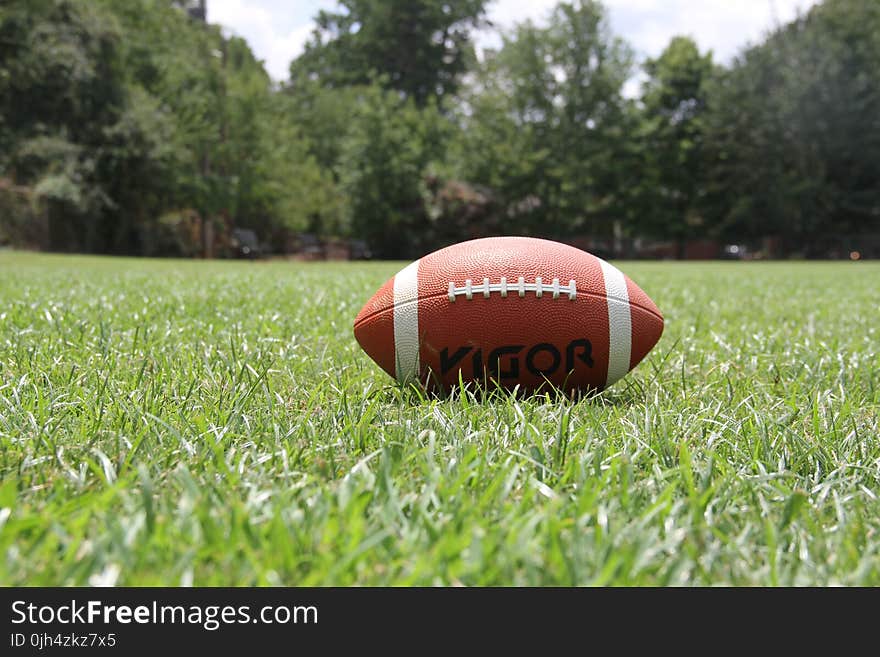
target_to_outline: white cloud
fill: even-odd
[[[687,0],[605,0],[609,9],[612,30],[634,46],[639,56],[658,56],[672,37],[678,35],[690,35],[702,50],[713,50],[716,60],[727,64],[747,44],[757,42],[770,30],[795,18],[798,12],[805,12],[816,0],[702,0],[698,2]]]
[[[276,37],[271,41],[266,59],[266,68],[272,79],[281,80],[288,78],[290,62],[300,54],[313,29],[313,25],[310,23],[293,28],[286,36]]]
[[[488,5],[487,14],[490,20],[497,28],[510,29],[517,23],[530,19],[537,23],[544,23],[556,5],[558,0],[530,0],[526,2],[519,0],[496,0]]]
[[[300,54],[313,29],[312,18],[322,9],[332,8],[336,3],[330,0],[311,0],[304,2],[287,2],[280,0],[208,0],[208,21],[222,25],[228,31],[246,39],[257,58],[263,60],[270,76],[277,81],[287,79],[290,62]],[[292,4],[295,8],[289,9]]]

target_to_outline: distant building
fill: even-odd
[[[175,0],[173,4],[186,12],[190,18],[206,23],[207,13],[206,5],[208,0]]]

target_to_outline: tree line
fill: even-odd
[[[284,82],[274,84],[245,41],[189,15],[186,2],[163,0],[8,0],[0,9],[0,243],[34,243],[56,250],[153,255],[203,255],[208,239],[221,256],[234,227],[251,229],[275,250],[286,250],[297,233],[364,240],[377,257],[414,257],[444,244],[482,235],[523,234],[565,239],[588,236],[625,255],[636,239],[683,243],[695,237],[737,243],[773,238],[787,254],[822,255],[843,236],[880,234],[880,4],[853,0],[827,0],[743,50],[729,65],[721,65],[687,36],[673,38],[660,56],[639,63],[631,46],[609,28],[607,12],[599,1],[579,0],[558,3],[546,24],[523,23],[501,35],[501,46],[476,56],[473,32],[487,28],[486,0],[341,0],[337,10],[319,12],[311,38]],[[637,72],[643,81],[635,98],[624,89]]]

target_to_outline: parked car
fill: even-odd
[[[232,230],[231,245],[233,249],[234,257],[239,258],[254,259],[262,256],[262,251],[256,234],[253,230],[247,229],[236,228]]]
[[[721,257],[722,259],[735,260],[742,260],[750,258],[750,252],[747,246],[742,244],[728,244],[723,247]]]
[[[364,260],[372,258],[372,253],[366,241],[353,239],[349,241],[349,257],[353,260]]]

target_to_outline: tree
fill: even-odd
[[[316,18],[317,26],[303,54],[291,64],[291,80],[310,79],[330,87],[340,87],[369,84],[377,76],[381,76],[387,88],[397,90],[421,107],[431,98],[439,98],[454,93],[461,75],[465,70],[471,50],[470,31],[482,23],[486,0],[340,0],[341,12],[321,11]]]
[[[167,154],[161,142],[167,124],[150,111],[152,106],[133,107],[129,102],[123,67],[123,39],[119,24],[100,7],[63,0],[39,0],[35,2],[13,1],[4,11],[0,37],[4,49],[0,91],[0,104],[4,121],[4,167],[10,178],[31,186],[48,203],[50,247],[61,249],[105,250],[126,241],[129,225],[115,222],[121,199],[117,193],[122,176],[156,174]]]
[[[510,217],[508,225],[517,232],[560,236],[586,231],[596,234],[611,234],[611,223],[623,213],[619,153],[626,136],[627,104],[620,92],[632,69],[632,53],[625,43],[611,35],[602,6],[595,1],[558,4],[547,27],[538,27],[528,22],[517,27],[512,34],[505,36],[502,49],[484,63],[467,92],[460,119],[464,128],[459,145],[454,150],[460,159],[458,167],[466,179],[492,187],[500,195]]]
[[[342,189],[348,200],[348,220],[351,233],[368,241],[377,255],[386,258],[414,257],[423,253],[427,245],[431,245],[432,231],[425,207],[426,177],[433,162],[442,158],[447,123],[434,103],[418,109],[413,100],[374,87],[366,90],[358,108],[339,166]]]
[[[0,172],[34,192],[49,205],[50,246],[55,249],[134,253],[174,252],[165,238],[167,227],[161,217],[184,214],[196,218],[208,244],[208,224],[228,233],[232,225],[259,228],[264,235],[276,228],[305,229],[321,215],[329,226],[339,224],[341,211],[334,181],[308,154],[308,145],[295,125],[288,100],[274,91],[268,75],[242,39],[224,37],[218,28],[190,18],[176,3],[147,0],[96,0],[88,4],[67,0],[14,1],[3,8],[0,25]],[[201,253],[201,248],[177,248],[178,253]]]
[[[285,94],[289,100],[290,120],[295,122],[308,142],[310,152],[322,168],[334,172],[340,160],[344,142],[357,112],[357,107],[367,88],[363,85],[333,88],[324,86],[317,82],[302,76],[295,81],[291,81],[284,89]]]
[[[695,42],[689,37],[674,37],[659,58],[647,60],[644,67],[648,77],[643,86],[641,119],[637,144],[641,160],[640,175],[631,190],[636,211],[633,223],[642,234],[677,239],[681,255],[684,238],[710,230],[704,223],[700,206],[705,189],[705,174],[704,123],[707,104],[707,84],[714,71],[711,52],[701,55]]]
[[[253,167],[251,187],[248,194],[242,194],[242,199],[251,199],[252,208],[242,208],[239,214],[241,225],[247,225],[265,232],[273,228],[291,231],[309,231],[330,236],[342,236],[346,231],[344,214],[345,206],[341,190],[331,170],[322,166],[311,153],[309,141],[305,139],[290,107],[290,99],[280,94],[274,94],[269,99],[268,107],[263,109],[257,147],[259,156],[241,166]]]
[[[553,150],[548,140],[544,123],[528,119],[537,115],[544,98],[539,93],[533,101],[513,103],[512,87],[516,79],[507,60],[491,55],[481,65],[465,89],[455,115],[457,127],[450,141],[448,177],[467,181],[490,189],[497,198],[501,215],[492,222],[502,228],[501,232],[520,233],[540,232],[542,223],[546,229],[544,192],[555,172],[553,165]]]
[[[712,157],[709,216],[729,234],[750,237],[784,235],[792,248],[826,253],[835,235],[880,229],[880,195],[876,182],[880,176],[880,5],[852,0],[828,0],[740,55],[729,70],[720,75],[711,88],[708,134]]]

